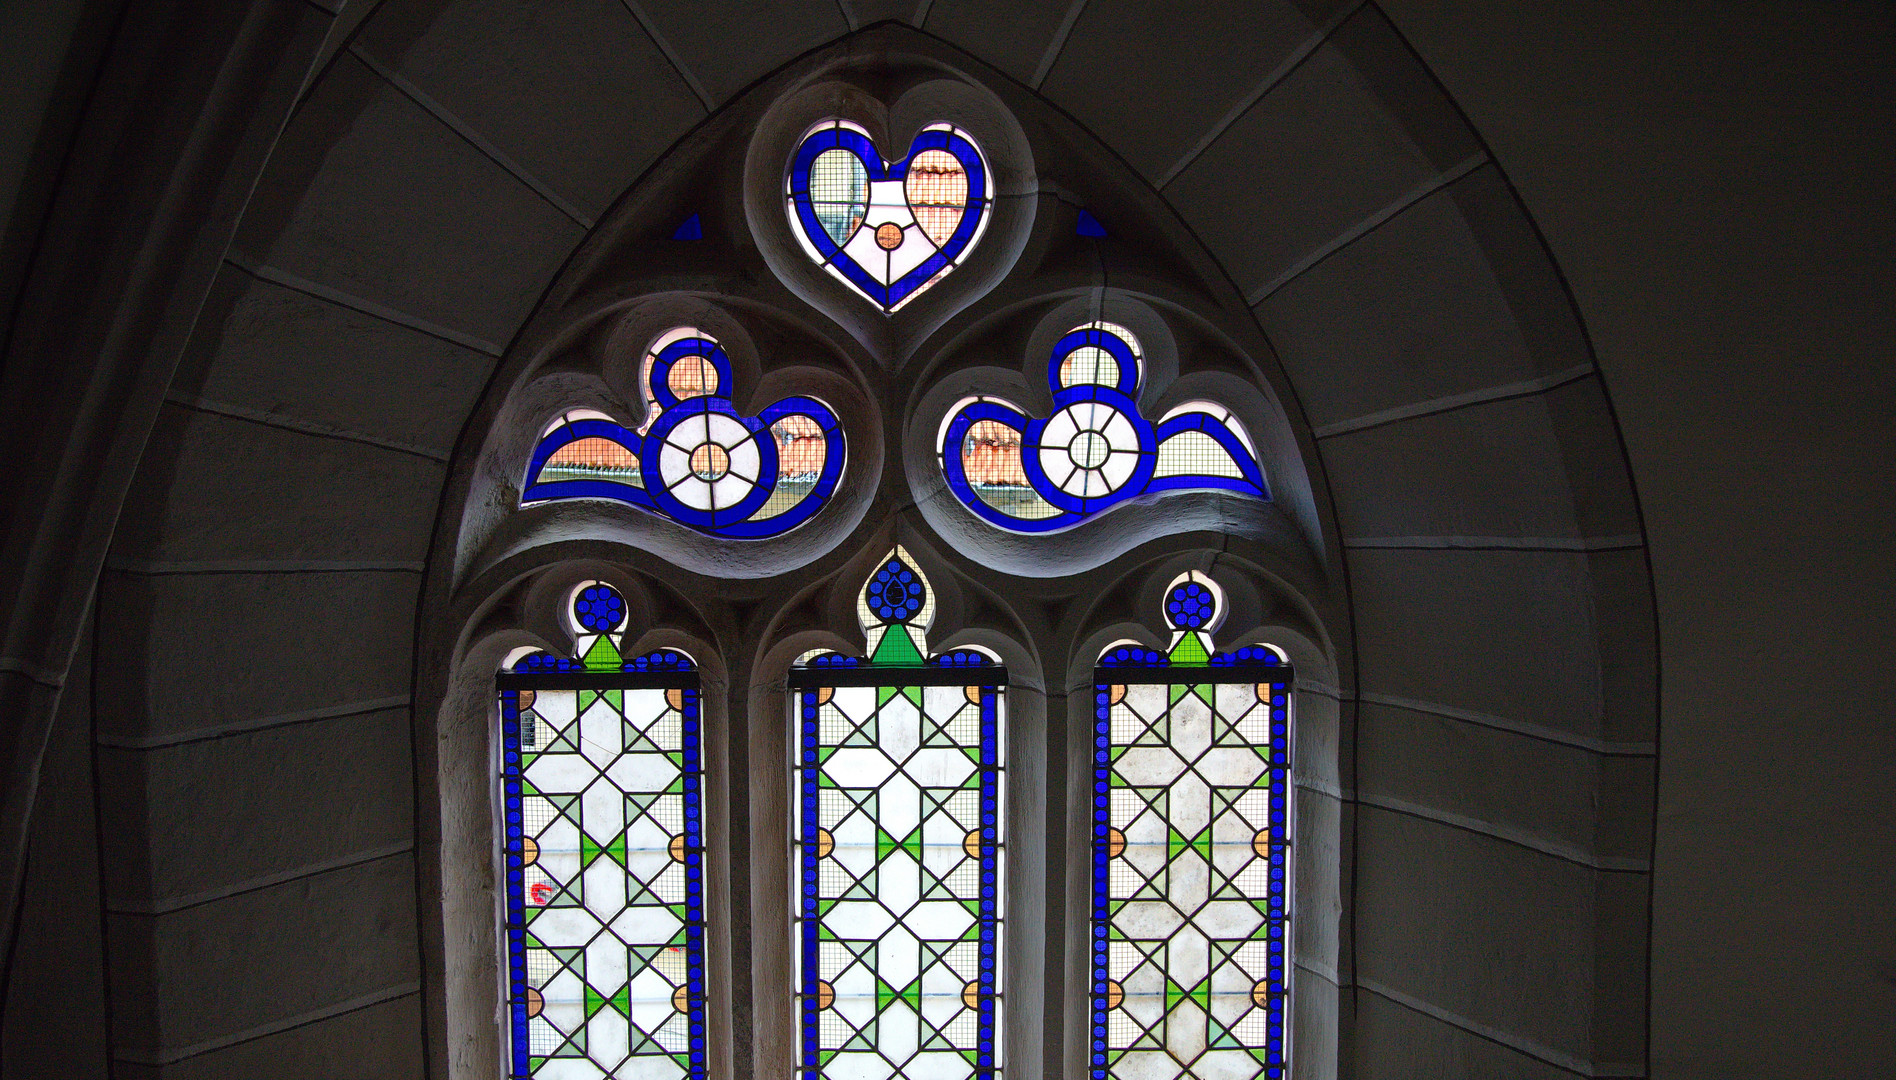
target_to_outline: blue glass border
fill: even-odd
[[[792,396],[770,404],[751,419],[738,414],[729,395],[733,374],[727,354],[716,343],[704,338],[684,338],[670,344],[655,357],[649,386],[661,412],[645,436],[610,420],[586,419],[564,422],[539,440],[529,461],[521,496],[522,504],[576,498],[602,498],[622,502],[671,519],[707,535],[733,539],[763,539],[781,535],[801,526],[824,508],[836,489],[846,464],[847,448],[840,420],[829,406],[809,396]],[[733,507],[706,511],[685,505],[667,490],[600,479],[540,480],[548,460],[562,447],[584,438],[603,438],[625,448],[638,461],[642,480],[658,477],[658,456],[667,436],[680,425],[707,412],[728,417],[748,431],[759,450],[759,481],[748,496]],[[815,421],[826,443],[823,468],[811,490],[785,512],[763,519],[752,519],[774,493],[778,482],[777,445],[769,430],[779,420],[797,414]],[[667,385],[670,368],[689,356],[705,357],[713,366],[719,380],[717,393],[678,400]]]
[[[688,994],[686,1080],[706,1080],[708,1069],[704,811],[701,690],[697,687],[682,688],[681,773],[684,808],[687,987]],[[506,863],[506,931],[508,958],[509,1080],[532,1080],[527,1004],[525,872],[522,815],[523,787],[520,739],[519,689],[504,686],[498,690],[501,717],[504,848]],[[660,650],[623,661],[621,672],[596,672],[596,689],[646,689],[664,686],[640,677],[645,673],[694,671],[696,666],[679,652]],[[558,671],[579,674],[584,668],[575,660],[534,653],[514,665],[518,672]]]
[[[1069,528],[1125,502],[1159,491],[1224,490],[1270,501],[1270,488],[1253,453],[1231,429],[1207,413],[1187,412],[1155,425],[1140,413],[1136,399],[1140,386],[1140,364],[1125,341],[1111,332],[1083,327],[1064,336],[1054,347],[1046,371],[1053,402],[1050,417],[1069,407],[1091,401],[1116,409],[1130,421],[1138,439],[1139,460],[1132,474],[1117,490],[1101,496],[1075,496],[1059,489],[1040,463],[1041,436],[1050,420],[1031,418],[1013,406],[991,400],[971,401],[954,414],[943,431],[938,460],[948,487],[963,506],[990,524],[1021,533],[1047,533]],[[1021,434],[1021,465],[1033,491],[1059,512],[1042,519],[1017,518],[990,505],[978,495],[966,473],[962,448],[970,428],[979,421],[995,421]],[[1155,478],[1158,448],[1166,439],[1189,432],[1201,432],[1219,444],[1243,473],[1242,478],[1191,473]],[[1086,346],[1099,347],[1114,358],[1120,371],[1115,385],[1084,384],[1061,387],[1059,369],[1071,352]]]
[[[1284,665],[1282,675],[1271,678],[1269,771],[1270,857],[1267,933],[1267,1039],[1264,1078],[1282,1080],[1287,1075],[1285,1039],[1288,997],[1286,964],[1287,930],[1289,747],[1288,715],[1292,670]],[[1110,827],[1111,705],[1109,683],[1095,683],[1093,743],[1094,756],[1091,925],[1090,1080],[1110,1080],[1106,997],[1109,974],[1110,907],[1108,833]],[[1164,654],[1141,648],[1122,648],[1100,659],[1101,667],[1164,670],[1178,675],[1172,685],[1218,685],[1217,668],[1256,664],[1279,667],[1282,660],[1268,648],[1246,647],[1231,653],[1216,653],[1206,667],[1172,668]]]
[[[956,264],[971,244],[991,208],[985,164],[975,146],[956,132],[934,129],[921,131],[911,142],[908,155],[896,162],[885,162],[871,140],[863,133],[831,123],[808,134],[794,152],[789,170],[788,196],[795,210],[796,224],[821,256],[824,265],[834,266],[848,281],[886,311],[892,309],[942,271]],[[937,149],[953,155],[966,171],[969,182],[969,201],[954,231],[935,253],[909,272],[885,286],[843,250],[818,220],[810,196],[810,172],[816,157],[833,148],[850,152],[862,163],[869,181],[903,180],[916,154]]]

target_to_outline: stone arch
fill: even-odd
[[[1058,4],[1006,21],[945,1],[931,6],[921,31],[1072,117],[1076,161],[1128,165],[1146,184],[1088,200],[1118,246],[1066,268],[1076,294],[1111,280],[1154,296],[1181,279],[1250,311],[1215,325],[1230,340],[1257,341],[1312,487],[1293,534],[1310,539],[1303,580],[1334,580],[1343,865],[1339,1021],[1355,1070],[1371,1076],[1417,1060],[1532,1074],[1641,1072],[1655,678],[1645,543],[1598,372],[1554,267],[1497,166],[1375,6],[1273,5],[1236,34],[1184,19],[1168,32],[1127,32],[1130,15],[1095,5],[1064,29]],[[427,787],[445,782],[435,732],[423,723],[412,763],[402,736],[414,705],[442,700],[449,647],[429,630],[449,610],[435,509],[466,494],[449,476],[459,432],[488,429],[474,401],[502,354],[517,355],[545,329],[529,315],[567,302],[544,291],[575,252],[604,243],[599,218],[668,145],[691,146],[704,114],[799,53],[849,36],[849,18],[816,5],[774,22],[596,11],[490,38],[474,4],[384,4],[320,73],[287,126],[222,268],[133,489],[100,591],[99,736],[107,813],[155,825],[149,834],[107,837],[110,950],[122,970],[116,1053],[131,1062],[253,1051],[289,1037],[390,1045],[391,1068],[466,1066],[424,984],[446,969],[443,921],[413,897],[439,898],[440,834],[408,813],[411,764]],[[360,746],[358,812],[337,817],[339,789],[236,789],[222,806],[196,807],[190,794],[267,752],[299,776],[332,777],[327,747],[339,737]],[[253,952],[168,953],[158,943],[191,933],[257,941],[294,922],[319,932]],[[621,203],[617,221],[650,220],[651,192],[692,181],[657,166]],[[1204,74],[1184,88],[1146,73],[1188,46],[1200,49]],[[843,46],[867,50],[914,32],[880,25]],[[977,316],[965,313],[935,332],[945,341],[978,337]],[[1133,257],[1141,248],[1185,253],[1161,274]],[[568,539],[534,557],[614,556]],[[703,271],[688,255],[650,272],[681,281]],[[1489,908],[1494,882],[1516,883],[1514,911]],[[741,633],[756,615],[735,603],[720,633]],[[234,978],[256,992],[219,999],[210,988]],[[791,308],[766,275],[749,287]],[[1108,70],[1136,90],[1101,89]],[[206,691],[205,666],[230,674]],[[1520,972],[1492,959],[1530,956]]]

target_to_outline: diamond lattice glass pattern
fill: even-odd
[[[863,593],[870,619],[884,623],[871,663],[831,654],[815,656],[794,678],[799,741],[794,856],[799,886],[795,909],[799,954],[800,1070],[804,1080],[997,1077],[1001,1075],[999,966],[1004,842],[1001,763],[1005,671],[983,655],[963,650],[925,659],[919,623],[927,588],[911,567],[892,556]]]
[[[1203,632],[1187,628],[1195,613],[1181,588],[1171,598],[1185,610],[1170,613],[1180,641],[1169,657],[1134,647],[1108,651],[1095,690],[1095,760],[1092,1079],[1279,1079],[1285,1075],[1288,671],[1268,649],[1252,648],[1208,656]]]
[[[697,1080],[706,1077],[705,1018],[704,860],[699,689],[688,658],[664,651],[621,664],[608,635],[592,639],[583,662],[536,654],[502,677],[503,785],[505,802],[511,1040],[510,1076],[518,1080],[584,1080],[604,1077]],[[579,674],[589,688],[522,688],[538,673]]]

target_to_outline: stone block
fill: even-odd
[[[1622,458],[1616,453],[1606,461],[1573,462],[1561,440],[1574,426],[1569,418],[1556,419],[1554,414],[1585,401],[1605,409],[1594,378],[1587,378],[1596,396],[1584,398],[1557,393],[1494,401],[1336,435],[1320,443],[1336,504],[1339,526],[1346,540],[1425,538],[1555,540],[1638,538],[1638,528]],[[1609,498],[1598,491],[1576,492],[1575,482],[1616,487],[1617,514],[1592,513],[1583,526],[1582,505],[1597,511]],[[1586,532],[1585,525],[1606,528],[1606,532]]]
[[[1471,132],[1433,122],[1441,109],[1423,106],[1428,123],[1413,124],[1376,91],[1391,76],[1380,68],[1399,62],[1405,47],[1373,8],[1366,7],[1240,118],[1165,189],[1169,199],[1223,265],[1241,292],[1249,295],[1422,184],[1475,153],[1479,147]],[[1413,99],[1413,84],[1396,101]]]
[[[1440,716],[1366,702],[1359,707],[1360,734],[1357,779],[1361,800],[1439,812],[1582,858],[1597,855],[1643,858],[1645,851],[1595,850],[1603,757],[1591,751]]]
[[[1593,1018],[1597,871],[1513,844],[1432,821],[1361,804],[1356,869],[1356,957],[1358,982],[1407,995],[1473,1023],[1579,1059],[1590,1058]]]
[[[284,717],[351,708],[408,695],[418,574],[392,572],[137,574],[108,570],[102,579],[97,709],[98,732],[104,741],[156,739]]]
[[[1355,993],[1354,1066],[1347,1074],[1384,1080],[1572,1080],[1574,1074],[1511,1047],[1360,987]]]
[[[274,1080],[406,1080],[425,1075],[422,1008],[419,994],[412,994],[199,1055],[163,1068],[159,1075],[164,1080],[250,1080],[266,1076]]]
[[[932,4],[922,29],[966,50],[1018,80],[1029,85],[1073,4],[1069,0],[945,0]]]
[[[795,57],[849,32],[848,24],[839,5],[781,0],[742,0],[710,6],[685,0],[639,0],[639,5],[685,67],[700,82],[716,108],[741,89]]]
[[[419,980],[412,855],[403,854],[285,883],[160,916],[115,914],[107,916],[115,1003],[122,992],[145,1008],[114,1011],[115,1045],[132,1057],[152,1057],[300,1018]]]
[[[413,841],[413,782],[407,709],[387,709],[147,750],[100,747],[100,756],[125,757],[138,782],[139,812],[147,823],[142,858],[149,863],[149,882],[137,892],[113,892],[114,904],[163,908],[218,891]]]
[[[1358,630],[1360,692],[1367,701],[1386,696],[1490,716],[1586,738],[1600,738],[1604,732],[1600,636],[1594,580],[1587,552],[1357,549],[1348,553]]]
[[[447,457],[494,366],[490,356],[404,326],[253,277],[236,267],[226,266],[218,279],[186,361],[173,385],[172,399],[202,400],[282,423],[366,437]]]
[[[137,566],[252,561],[327,561],[419,564],[426,554],[446,464],[411,453],[267,425],[256,421],[166,405],[126,505],[127,526],[115,539],[114,555]]]
[[[1497,168],[1484,165],[1446,188],[1425,197],[1295,276],[1258,304],[1256,312],[1295,385],[1314,429],[1421,403],[1555,375],[1589,363],[1590,356],[1550,260]]]
[[[249,260],[500,348],[508,342],[583,234],[582,227],[352,55],[344,52],[311,92],[280,139],[232,246]]]
[[[552,5],[521,0],[410,0],[380,5],[357,40],[357,47],[409,80],[528,173],[596,219],[648,165],[706,113],[703,106],[620,0],[580,0]]]
[[[1203,0],[1192,4],[1158,6],[1125,0],[1091,0],[1082,12],[1040,91],[1098,134],[1148,180],[1159,182],[1175,164],[1314,32],[1310,19],[1284,0]]]

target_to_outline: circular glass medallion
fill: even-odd
[[[877,227],[875,235],[876,244],[883,249],[891,251],[902,245],[903,237],[903,231],[901,227],[893,223],[885,223]]]

